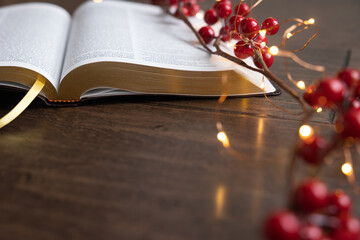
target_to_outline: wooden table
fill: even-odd
[[[49,108],[39,99],[8,127],[0,130],[0,240],[35,239],[157,239],[260,239],[261,221],[269,210],[285,206],[285,173],[289,163],[290,151],[297,133],[300,118],[285,113],[274,107],[264,98],[242,98],[230,99],[222,106],[219,116],[230,138],[231,144],[240,153],[237,159],[227,152],[216,139],[215,110],[217,103],[216,99],[206,99],[163,97],[120,97],[88,103],[75,108]],[[269,16],[284,19],[291,17],[315,18],[320,28],[320,35],[298,56],[310,62],[326,66],[329,74],[333,74],[342,66],[346,52],[350,47],[352,51],[351,65],[355,67],[360,65],[360,31],[358,27],[360,20],[360,2],[356,0],[339,1],[331,0],[316,0],[291,1],[274,0],[263,2],[253,13],[260,21]],[[339,151],[332,164],[324,168],[319,177],[333,189],[341,187],[352,195],[346,179],[339,171],[344,157]],[[334,113],[325,112],[316,116],[311,124],[324,135],[328,136],[334,120]],[[24,95],[0,91],[0,115],[4,115]],[[309,83],[319,77],[318,73],[308,71],[294,65],[291,69],[296,79]],[[280,106],[295,111],[300,107],[287,93],[270,99]],[[77,0],[49,0],[72,11],[83,1]],[[283,79],[286,79],[283,59],[277,58],[272,70]],[[360,217],[360,196],[353,196],[355,216]],[[297,37],[289,47],[299,47],[309,34]],[[303,177],[311,171],[301,164],[298,177]],[[0,0],[0,6],[26,1],[14,0]]]

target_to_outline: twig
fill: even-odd
[[[294,186],[295,182],[295,172],[297,156],[299,152],[299,144],[300,140],[298,136],[297,139],[293,147],[293,149],[290,163],[289,168],[288,168],[286,173],[288,181],[287,182],[287,193],[286,191],[288,198],[288,207],[291,208],[293,201],[292,190]],[[300,126],[301,126],[311,119],[315,112],[314,108],[313,110],[310,110],[306,113],[301,121]]]
[[[225,52],[221,49],[219,40],[220,36],[218,36],[214,44],[216,50],[214,51],[209,48],[200,35],[182,11],[183,4],[182,1],[179,1],[176,11],[178,15],[184,22],[192,31],[195,35],[203,47],[211,54],[220,56],[225,58],[233,62],[250,70],[261,73],[265,76],[271,81],[275,83],[281,87],[281,88],[287,92],[300,103],[305,113],[307,113],[311,111],[306,102],[302,98],[299,94],[286,84],[279,78],[269,70],[263,60],[260,52],[252,41],[250,41],[254,50],[255,59],[259,62],[263,69],[253,68],[255,67],[250,66],[240,59]],[[176,17],[176,14],[172,13],[167,9],[168,13]]]

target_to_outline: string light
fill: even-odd
[[[234,43],[230,42],[229,42],[227,43],[227,47],[231,48],[230,47],[232,48],[236,45]]]
[[[323,111],[323,110],[321,107],[317,108],[316,112],[317,111],[319,113]]]
[[[352,165],[349,163],[344,163],[341,168],[342,171],[344,175],[348,176],[352,175],[353,169]]]
[[[202,12],[198,12],[196,15],[197,18],[199,19],[203,19],[204,15]]]
[[[279,48],[275,46],[271,46],[268,50],[268,52],[272,55],[278,55],[279,53]]]
[[[217,135],[218,140],[222,143],[225,148],[229,148],[230,146],[229,140],[225,132],[219,132]]]
[[[304,22],[305,25],[310,25],[315,24],[315,20],[312,18],[309,19],[305,21]]]
[[[306,87],[305,83],[303,82],[305,81],[298,81],[296,85],[297,87],[301,89],[305,89]]]
[[[287,35],[287,39],[291,38],[293,35],[292,33],[288,33]]]
[[[304,140],[308,139],[313,136],[313,130],[311,126],[307,125],[302,125],[299,130],[299,134],[300,138]]]
[[[265,36],[266,34],[266,30],[262,29],[264,30],[260,30],[259,33],[261,36]]]

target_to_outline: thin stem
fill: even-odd
[[[225,58],[233,62],[250,70],[261,73],[265,76],[271,81],[275,83],[281,87],[281,88],[287,92],[300,103],[305,113],[311,112],[311,108],[309,108],[307,104],[299,94],[286,84],[279,78],[269,70],[263,60],[262,55],[258,48],[257,48],[252,40],[250,42],[254,50],[255,59],[259,62],[263,69],[253,68],[255,67],[250,66],[240,59],[225,52],[220,48],[220,36],[218,36],[214,44],[216,50],[214,51],[209,48],[200,35],[182,11],[183,1],[179,1],[176,12],[177,12],[177,16],[181,18],[188,27],[190,28],[197,38],[202,46],[211,54],[220,56]],[[172,13],[171,14],[168,8],[167,11],[168,13],[176,17],[176,14]]]
[[[308,106],[307,104],[299,94],[286,84],[279,78],[269,70],[262,57],[262,55],[258,48],[254,43],[255,42],[251,41],[250,42],[254,50],[254,55],[257,62],[262,66],[263,70],[263,75],[280,86],[283,89],[287,92],[301,104],[304,111],[306,112],[310,112],[311,110]]]
[[[300,139],[298,136],[297,139],[293,147],[293,149],[290,164],[286,174],[287,174],[287,191],[288,207],[291,208],[292,204],[293,197],[292,190],[294,189],[295,179],[295,173],[297,158],[297,156],[299,152],[299,147]],[[301,126],[307,122],[311,119],[315,112],[314,108],[311,110],[307,111],[303,118],[302,119],[300,125]]]
[[[184,22],[195,34],[197,38],[203,47],[211,54],[215,54],[215,52],[214,52],[209,48],[200,35],[193,26],[185,15],[182,10],[183,4],[183,2],[181,1],[179,1],[175,14],[170,13],[168,9],[167,12],[171,14],[172,16],[177,17],[176,14],[176,12],[178,12],[178,16],[180,16],[180,17]]]

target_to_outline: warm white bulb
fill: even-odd
[[[235,43],[229,42],[227,43],[227,47],[232,48],[234,48],[235,45],[233,44]]]
[[[275,55],[279,54],[279,48],[275,46],[271,46],[268,50],[268,51],[271,55]]]
[[[259,33],[261,36],[265,36],[266,34],[266,30],[262,29],[264,30],[260,30]]]
[[[198,12],[196,15],[197,18],[199,19],[203,19],[204,16],[202,12]]]
[[[294,35],[292,33],[288,33],[287,36],[288,39]]]
[[[304,125],[300,127],[299,132],[300,137],[305,140],[306,139],[307,139],[313,136],[313,131],[312,127],[311,127],[308,125]]]
[[[298,81],[296,85],[297,87],[301,89],[305,89],[306,87],[305,83],[303,82],[305,81]]]
[[[315,20],[312,18],[309,19],[303,22],[305,23],[303,24],[310,25],[315,23]]]
[[[346,175],[348,176],[352,174],[353,170],[352,165],[348,163],[344,163],[341,168],[342,172]]]

